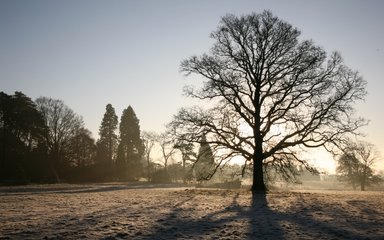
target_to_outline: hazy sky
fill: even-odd
[[[21,91],[33,99],[43,96],[61,99],[77,113],[83,117],[86,127],[92,131],[95,138],[98,138],[98,129],[105,110],[106,104],[111,103],[120,119],[122,110],[131,105],[140,120],[141,130],[162,131],[178,109],[186,104],[186,100],[182,95],[182,87],[190,81],[179,72],[179,65],[182,60],[192,55],[207,52],[213,44],[208,35],[216,29],[221,17],[228,13],[240,14],[259,13],[268,8],[280,18],[287,21],[302,31],[302,39],[313,39],[315,43],[323,47],[329,52],[336,50],[341,52],[347,65],[361,73],[368,82],[368,95],[366,101],[358,106],[358,114],[370,120],[370,125],[364,129],[368,141],[373,142],[384,155],[384,129],[383,125],[384,82],[383,78],[384,62],[384,1],[355,1],[349,0],[341,1],[277,1],[213,0],[189,1],[177,0],[97,1],[93,0],[71,1],[36,1],[0,0],[0,90],[10,94],[16,91]]]

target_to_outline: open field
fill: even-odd
[[[253,199],[247,190],[207,190],[188,188],[173,188],[161,186],[151,186],[114,184],[60,185],[36,185],[12,187],[0,187],[0,239],[173,239],[384,239],[384,192],[362,192],[310,191],[278,192],[257,196]]]

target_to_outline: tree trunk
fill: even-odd
[[[366,183],[365,185],[366,175],[366,170],[364,167],[364,171],[362,176],[361,177],[360,184],[361,182],[361,191],[365,191],[365,187]]]
[[[111,137],[109,135],[108,152],[108,164],[112,164],[112,141]]]
[[[257,90],[254,102],[255,108],[255,124],[253,129],[254,137],[254,141],[255,147],[253,155],[253,175],[252,194],[262,193],[264,194],[267,190],[264,182],[263,169],[263,139],[260,130],[261,125],[260,122],[261,122],[260,117],[260,105],[258,104],[260,96],[259,95]]]
[[[183,183],[185,184],[187,182],[186,175],[186,157],[182,152],[182,159],[183,175]]]
[[[265,193],[266,191],[266,187],[264,182],[263,171],[263,162],[262,153],[256,153],[256,151],[253,157],[253,184],[251,189],[253,194],[261,193]]]

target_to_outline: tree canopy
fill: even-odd
[[[362,118],[354,118],[354,103],[364,98],[366,82],[357,72],[352,70],[345,65],[339,53],[335,52],[328,54],[311,40],[302,40],[298,29],[273,15],[269,10],[259,14],[255,13],[238,17],[230,14],[222,18],[217,28],[211,35],[215,42],[210,52],[199,56],[193,56],[181,62],[181,71],[187,75],[194,74],[201,77],[204,81],[201,87],[186,87],[184,92],[187,96],[207,101],[203,107],[183,108],[178,114],[172,123],[176,134],[180,137],[192,142],[198,142],[201,136],[207,135],[207,142],[216,152],[221,153],[222,159],[230,159],[236,156],[242,156],[246,163],[253,166],[253,192],[265,192],[263,166],[272,165],[277,168],[290,168],[293,162],[310,167],[299,153],[300,147],[330,147],[366,123]]]
[[[34,179],[36,173],[43,175],[47,173],[37,169],[45,159],[44,154],[37,154],[43,149],[45,149],[46,145],[45,138],[47,134],[47,129],[43,117],[37,109],[35,103],[28,97],[21,92],[17,92],[13,95],[8,95],[4,92],[0,92],[0,180],[7,181],[26,181],[29,179]]]
[[[100,128],[100,137],[97,146],[91,132],[85,127],[81,116],[77,114],[61,100],[44,97],[40,97],[33,101],[21,92],[15,92],[13,96],[0,91],[0,183],[6,183],[51,182],[68,181],[95,181],[105,180],[109,181],[118,179],[125,180],[132,180],[143,175],[143,168],[142,159],[144,151],[144,145],[140,135],[139,121],[131,106],[124,110],[121,119],[119,139],[116,133],[118,121],[114,109],[111,104],[106,104],[106,110]],[[121,151],[116,162],[116,153],[118,143]]]
[[[64,174],[66,168],[70,167],[71,163],[70,154],[71,156],[71,147],[70,149],[71,142],[79,129],[85,127],[82,118],[78,115],[61,100],[44,97],[40,97],[35,100],[38,111],[42,114],[45,124],[48,129],[48,133],[46,136],[46,141],[48,148],[48,155],[57,181],[60,181],[60,175]]]

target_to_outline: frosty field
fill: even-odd
[[[184,188],[167,188],[163,186],[112,184],[98,184],[78,185],[60,184],[58,185],[36,185],[12,187],[0,187],[0,239],[384,239],[384,192],[351,192],[321,191],[279,192],[256,196],[253,200],[249,192],[242,190],[223,190]]]

